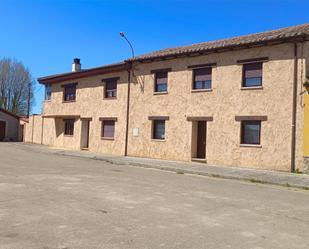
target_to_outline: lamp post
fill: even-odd
[[[124,38],[129,45],[131,49],[132,57],[133,59],[135,56],[133,47],[131,43],[127,38],[128,37],[126,37],[124,32],[120,32],[120,34],[119,32],[120,36]]]

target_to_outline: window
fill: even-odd
[[[163,140],[165,139],[165,120],[153,120],[153,130],[152,139],[156,139]]]
[[[259,145],[260,143],[261,125],[261,121],[241,121],[241,144],[248,144]]]
[[[167,92],[168,73],[167,71],[163,72],[156,72],[155,75],[155,87],[154,91],[157,92]]]
[[[51,100],[52,89],[51,84],[46,84],[45,87],[45,100]]]
[[[116,98],[117,96],[117,82],[118,78],[112,78],[110,79],[106,79],[105,82],[105,90],[104,97],[107,98]]]
[[[254,63],[244,64],[243,67],[243,82],[242,86],[245,87],[251,87],[262,86],[262,66],[263,66],[262,62],[257,62],[259,63]]]
[[[102,124],[101,137],[103,138],[112,139],[114,138],[115,126],[115,120],[102,120]]]
[[[65,121],[64,119],[64,124],[65,126],[64,131],[64,135],[71,136],[73,136],[74,132],[74,124],[75,120],[73,119],[66,119]]]
[[[75,101],[76,99],[76,84],[70,84],[62,86],[64,87],[64,101]]]
[[[202,68],[194,69],[193,72],[193,88],[194,90],[203,89],[211,89],[212,87],[211,74],[212,76],[212,68],[210,67],[208,68]]]

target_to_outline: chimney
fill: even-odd
[[[79,58],[75,58],[73,59],[72,68],[72,72],[76,72],[81,71],[81,67],[80,60]]]

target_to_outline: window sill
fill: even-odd
[[[161,95],[168,94],[168,92],[166,91],[162,92],[154,92],[153,95]]]
[[[72,100],[66,101],[64,99],[63,103],[71,103],[76,102],[76,100]]]
[[[103,100],[116,100],[118,98],[116,97],[104,97]]]
[[[240,147],[247,147],[258,148],[262,148],[262,145],[258,144],[240,144]]]
[[[165,142],[167,140],[163,139],[153,139],[152,137],[151,141],[154,142]]]
[[[101,137],[101,140],[105,140],[114,141],[114,138],[110,137]]]
[[[64,137],[70,137],[71,138],[75,136],[73,135],[64,135]]]
[[[207,92],[211,92],[214,90],[212,89],[192,89],[191,92],[192,93]]]
[[[263,88],[263,86],[253,86],[251,87],[242,87],[239,89],[244,90],[262,90]]]

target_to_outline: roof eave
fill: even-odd
[[[144,63],[156,61],[165,60],[182,57],[186,57],[191,56],[189,57],[204,55],[213,53],[217,53],[241,49],[245,49],[250,48],[271,45],[276,45],[284,43],[293,42],[298,42],[309,41],[309,35],[303,34],[302,35],[290,37],[279,38],[261,41],[255,41],[246,43],[238,44],[233,44],[231,45],[207,49],[202,49],[194,51],[186,51],[177,53],[173,53],[165,55],[151,56],[144,58],[137,58],[139,57],[129,59],[126,61],[131,62],[137,62]]]
[[[130,64],[124,62],[124,63],[116,65],[108,66],[97,68],[89,69],[77,72],[74,72],[61,75],[54,75],[43,77],[41,77],[37,79],[40,84],[48,84],[57,83],[69,80],[73,80],[75,79],[88,77],[100,74],[104,74],[123,71],[126,70],[130,69]]]

